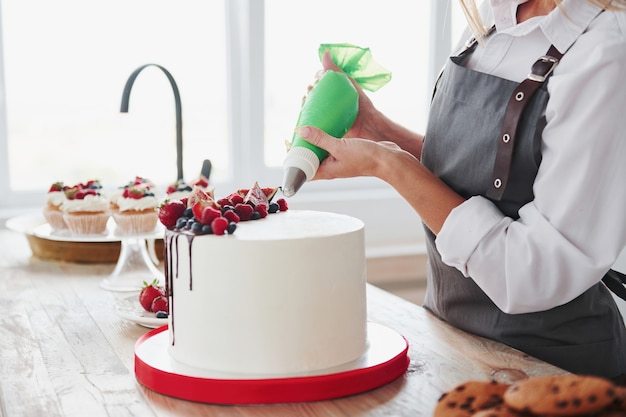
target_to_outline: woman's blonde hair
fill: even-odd
[[[487,33],[488,28],[485,27],[483,23],[475,0],[459,0],[459,1],[467,20],[469,28],[477,39],[481,40]],[[585,0],[604,9],[611,9],[615,10],[619,9],[626,10],[626,0]],[[563,0],[552,0],[558,8]]]

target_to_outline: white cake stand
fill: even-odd
[[[154,240],[163,236],[163,229],[160,227],[151,233],[138,235],[121,235],[114,229],[112,233],[115,237],[121,241],[121,248],[119,257],[114,270],[109,276],[100,282],[100,287],[106,290],[124,292],[141,290],[144,282],[150,283],[156,279],[159,285],[163,286],[165,282],[163,272],[155,266],[155,262],[158,262],[154,250]]]
[[[67,230],[54,231],[40,214],[17,216],[6,222],[9,229],[50,241],[85,243],[121,242],[121,250],[114,271],[99,284],[102,288],[112,291],[136,291],[141,290],[144,281],[151,282],[156,278],[160,285],[164,285],[164,273],[156,266],[158,259],[154,251],[154,241],[164,236],[163,226],[159,223],[153,232],[141,235],[122,235],[117,231],[114,219],[109,219],[105,232],[101,234],[74,236]]]

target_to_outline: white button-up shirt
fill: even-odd
[[[522,81],[528,74],[532,63],[546,52],[551,44],[565,54],[548,83],[549,99],[546,110],[546,124],[542,139],[542,161],[533,186],[535,199],[522,207],[517,220],[506,217],[485,197],[474,196],[452,211],[435,241],[444,261],[475,281],[500,309],[509,313],[524,313],[546,310],[568,302],[599,281],[615,261],[626,244],[626,11],[605,11],[599,14],[599,9],[584,0],[565,0],[562,5],[566,14],[557,7],[548,15],[530,19],[520,24],[515,23],[517,6],[525,1],[507,0],[491,0],[482,5],[484,24],[489,25],[495,22],[497,31],[475,50],[468,62],[469,68],[515,81]]]

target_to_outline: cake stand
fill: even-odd
[[[360,393],[380,387],[395,380],[404,374],[409,366],[408,343],[405,338],[393,330],[379,324],[369,322],[368,327],[368,342],[367,349],[361,357],[349,363],[332,368],[309,373],[305,375],[250,375],[232,374],[195,368],[179,363],[169,355],[168,350],[170,343],[167,325],[148,332],[135,343],[135,371],[137,380],[148,388],[162,394],[190,401],[224,405],[245,404],[265,404],[315,401],[332,399]]]
[[[109,276],[100,282],[100,287],[110,291],[137,291],[142,289],[144,282],[150,283],[156,279],[159,285],[164,286],[164,274],[155,265],[156,255],[151,256],[149,252],[150,248],[154,250],[154,239],[163,236],[163,231],[156,231],[152,233],[139,235],[121,235],[117,237],[121,240],[121,245],[120,254],[114,270]]]
[[[7,221],[7,227],[12,230],[23,233],[30,237],[36,238],[46,242],[62,244],[74,243],[87,245],[92,244],[95,250],[101,249],[101,245],[120,242],[120,251],[114,271],[99,284],[102,288],[113,291],[136,291],[141,290],[144,281],[151,282],[155,279],[159,280],[160,285],[164,285],[164,273],[157,268],[158,259],[154,251],[154,244],[155,240],[163,237],[164,233],[162,225],[158,224],[154,232],[142,235],[122,235],[118,233],[114,220],[109,218],[105,232],[101,234],[74,236],[67,230],[54,231],[40,214],[18,216]]]

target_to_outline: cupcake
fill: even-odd
[[[46,195],[46,204],[43,210],[43,215],[53,231],[67,229],[67,225],[63,219],[63,214],[61,210],[61,205],[66,199],[64,190],[67,189],[63,182],[55,182],[50,187]]]
[[[123,187],[121,192],[114,195],[110,200],[110,206],[113,218],[117,225],[119,233],[127,235],[152,233],[154,231],[158,221],[157,210],[159,202],[152,190],[153,185],[151,182],[140,177],[136,177],[134,181]]]
[[[170,201],[173,200],[181,200],[189,197],[194,187],[197,187],[208,193],[209,195],[213,197],[214,189],[210,187],[208,177],[201,175],[194,180],[187,183],[182,179],[180,179],[173,184],[169,185],[166,190],[166,199]]]
[[[107,222],[110,216],[108,200],[100,193],[101,185],[96,181],[85,184],[79,184],[65,190],[65,200],[61,206],[61,210],[63,213],[63,219],[73,235],[82,235],[101,234],[106,231]]]

